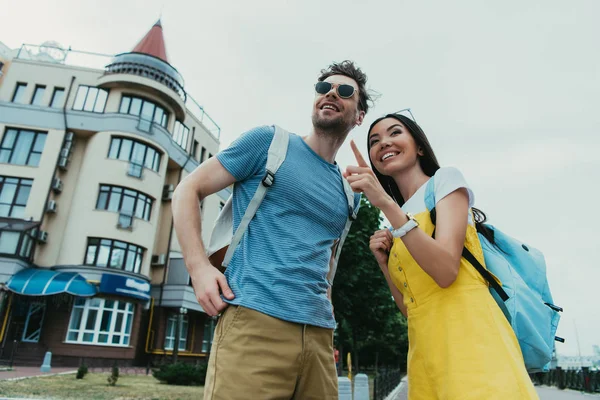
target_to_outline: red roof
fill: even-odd
[[[132,51],[133,52],[143,53],[159,58],[168,63],[165,44],[164,40],[162,27],[160,18],[149,31],[141,40],[135,47]]]

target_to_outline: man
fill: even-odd
[[[224,275],[210,263],[201,240],[201,222],[198,201],[234,183],[233,214],[235,230],[264,175],[268,149],[274,134],[274,127],[259,127],[245,133],[229,147],[204,163],[178,185],[172,200],[175,229],[198,301],[207,314],[214,316],[223,311],[215,331],[204,392],[204,400],[271,399],[337,399],[337,383],[332,338],[335,325],[327,275],[336,242],[341,235],[348,217],[348,205],[335,155],[351,130],[363,121],[370,99],[365,87],[367,76],[349,60],[320,71],[312,112],[313,130],[306,136],[290,135],[287,156],[276,174],[275,180],[235,252]],[[357,208],[360,198],[357,194],[354,201]]]

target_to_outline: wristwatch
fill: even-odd
[[[403,225],[400,228],[396,229],[392,229],[392,227],[389,228],[394,238],[401,238],[407,234],[410,231],[415,228],[419,226],[419,224],[412,214],[407,212],[406,215],[407,216],[409,220]]]

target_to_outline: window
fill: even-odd
[[[96,209],[117,212],[126,216],[135,217],[149,221],[153,202],[152,198],[142,193],[137,191],[116,186],[106,185],[100,185],[100,189],[97,201]]]
[[[63,106],[63,102],[65,89],[56,87],[54,90],[50,104],[50,107],[55,108],[59,108]]]
[[[12,177],[0,176],[0,217],[23,218],[25,209],[31,189],[33,180],[29,179],[16,178]]]
[[[34,301],[30,303],[26,321],[21,340],[24,342],[31,342],[35,343],[39,342],[40,337],[45,314],[46,304],[44,301]]]
[[[166,350],[173,350],[175,343],[175,334],[178,315],[177,314],[173,314],[168,317],[164,348]],[[180,326],[179,344],[178,349],[181,351],[185,351],[187,348],[188,319],[188,315],[183,315]]]
[[[201,164],[204,161],[206,153],[206,150],[203,146],[201,149],[201,155],[199,161]]]
[[[45,92],[46,86],[42,85],[36,85],[33,96],[31,100],[31,104],[34,105],[41,106],[43,97]]]
[[[17,165],[38,166],[45,143],[46,139],[47,133],[43,132],[38,132],[27,130],[21,130],[8,128],[0,145],[0,163],[16,164]]]
[[[97,298],[88,298],[88,299],[77,297],[73,306],[66,341],[70,343],[75,343],[118,346],[128,346],[130,342],[130,337],[134,311],[134,307],[132,303],[121,301]]]
[[[165,109],[148,100],[136,97],[128,96],[124,95],[121,100],[119,111],[121,113],[139,116],[146,121],[152,121],[166,128],[167,128],[168,118],[168,114]]]
[[[219,209],[220,207],[220,211],[222,211],[223,207],[224,209],[225,203],[221,202],[220,202]]]
[[[192,147],[192,155],[197,161],[198,154],[198,150],[199,142],[195,140],[194,141]]]
[[[202,346],[202,352],[205,352],[204,353],[208,352],[212,344],[214,334],[215,326],[215,319],[211,318],[207,318],[205,322]]]
[[[213,157],[214,156],[210,153],[209,152],[208,157],[209,159]]]
[[[26,83],[22,83],[18,82],[15,89],[12,100],[13,101],[11,102],[24,104],[24,96],[27,85]]]
[[[108,91],[94,87],[80,85],[78,89],[73,107],[73,110],[79,110],[99,113],[103,113],[108,95]]]
[[[141,266],[144,252],[143,248],[129,243],[110,239],[94,238],[88,238],[88,243],[84,263],[86,265],[119,269],[130,272],[139,273]]]
[[[159,151],[141,142],[135,140],[117,137],[113,137],[111,141],[108,157],[112,159],[117,159],[131,162],[133,164],[141,168],[144,167],[158,172],[160,167],[161,155]]]
[[[16,219],[12,220],[7,220],[0,222],[0,253],[4,255],[16,256],[29,261],[32,259],[33,251],[38,231],[38,223]]]
[[[174,141],[182,148],[185,150],[187,146],[187,144],[189,133],[189,128],[179,121],[176,121],[173,136]]]

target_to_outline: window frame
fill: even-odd
[[[165,337],[163,347],[164,350],[170,351],[174,351],[176,325],[178,314],[176,313],[171,313],[167,319],[167,323],[165,331]],[[187,348],[188,341],[189,325],[189,319],[187,314],[182,316],[182,321],[180,327],[180,332],[179,347],[178,351],[189,351]],[[181,347],[183,342],[183,348]],[[171,343],[168,345],[167,343]]]
[[[210,317],[206,318],[204,326],[203,331],[202,345],[201,352],[208,353],[212,345],[214,338],[214,334],[216,326],[216,322],[214,318]],[[207,340],[207,332],[209,338]]]
[[[110,143],[107,157],[110,159],[114,159],[124,161],[138,165],[140,165],[138,160],[132,160],[136,143],[145,147],[143,159],[141,165],[144,168],[152,170],[159,173],[163,153],[155,147],[147,143],[132,138],[119,136],[112,136]],[[132,142],[129,150],[129,154],[126,159],[120,157],[123,144],[126,140]],[[148,155],[148,149],[154,150],[155,154],[151,163],[152,167],[147,167],[148,161],[147,159]],[[111,157],[111,153],[113,152],[113,144],[115,141],[119,141],[115,157]],[[156,168],[153,167],[156,163]]]
[[[50,101],[49,106],[51,108],[60,108],[64,106],[63,100],[65,100],[64,95],[65,97],[65,88],[59,87],[54,87],[53,93]],[[59,105],[55,104],[57,93],[61,92],[62,96],[62,97],[58,102],[63,103]]]
[[[176,120],[174,127],[172,138],[182,149],[187,150],[187,144],[190,134],[190,130],[185,124],[178,120]]]
[[[84,85],[80,84],[78,87],[75,98],[72,108],[75,111],[91,112],[100,114],[104,113],[109,93],[109,91],[105,89],[94,86]],[[91,104],[91,109],[86,109],[88,104],[88,97],[90,93],[95,91],[95,97],[93,100],[93,104]],[[104,93],[103,98],[102,110],[97,110],[97,102],[99,98],[100,93]],[[83,100],[80,105],[79,103],[81,92],[83,88],[85,91],[85,95],[83,95]]]
[[[17,82],[15,88],[13,92],[13,95],[10,102],[20,104],[24,104],[26,103],[22,100],[24,99],[24,94],[27,88],[28,84],[25,82]],[[22,93],[19,89],[23,89]],[[19,96],[19,99],[17,99],[17,96]],[[21,101],[16,101],[19,100]]]
[[[150,222],[152,215],[152,210],[155,200],[152,196],[134,189],[116,185],[104,184],[100,184],[96,204],[96,210],[100,210],[119,213],[120,215],[123,214]],[[133,197],[134,199],[133,208],[130,215],[122,210],[122,208],[125,197]],[[119,196],[118,203],[116,211],[109,208],[113,196]],[[105,208],[100,208],[101,197],[103,193],[106,194],[106,199],[104,200]],[[137,215],[139,210],[137,210],[140,200],[143,204],[143,209],[141,213],[141,217]],[[128,191],[135,193],[135,196],[125,192]]]
[[[47,138],[48,132],[25,129],[6,127],[4,134],[0,143],[0,157],[2,156],[2,152],[7,151],[10,153],[7,161],[1,161],[1,157],[0,160],[0,164],[6,164],[26,166],[39,167],[39,163],[41,159]],[[27,157],[24,164],[11,162],[15,155],[15,149],[22,132],[32,132],[34,135],[27,152]],[[15,137],[10,147],[5,147],[5,143],[7,139],[9,131],[15,131]],[[34,150],[35,146],[40,135],[44,135],[44,143],[41,150]],[[37,164],[30,164],[31,159],[34,154],[39,156]]]
[[[83,265],[109,269],[113,269],[140,274],[146,249],[144,247],[131,243],[115,239],[98,237],[88,237],[84,256]],[[102,247],[108,247],[108,256],[106,260],[106,265],[99,265],[99,259],[102,255],[100,254]],[[118,258],[119,250],[124,254],[119,266],[111,266],[114,257]],[[134,258],[132,262],[132,269],[128,269],[129,259],[131,253],[133,253]],[[89,254],[93,247],[93,261],[88,263]]]
[[[149,121],[155,123],[164,128],[167,129],[170,114],[166,108],[154,101],[135,95],[123,94],[120,101],[118,112],[122,114],[137,116],[146,121]],[[152,117],[149,119],[142,116],[146,102],[154,106],[152,113]],[[138,100],[140,103],[138,112],[132,112],[132,105],[134,104],[134,100]],[[156,120],[157,116],[157,110],[162,110],[162,115],[159,122]],[[123,110],[123,105],[125,101],[127,101],[126,110]]]
[[[11,218],[24,218],[24,214],[27,204],[29,198],[31,194],[31,189],[33,185],[33,179],[9,176],[0,175],[0,206],[9,206],[9,211],[7,215],[3,215],[1,212],[2,208],[0,208],[0,217]],[[13,197],[10,203],[4,203],[2,200],[2,196],[7,184],[17,184],[13,194]],[[24,204],[17,203],[21,190],[25,187],[29,187],[29,192],[26,199]],[[22,214],[18,215],[15,215],[14,212],[15,207],[22,208]],[[16,182],[7,182],[7,180],[16,180]]]
[[[117,347],[130,347],[135,313],[135,304],[131,302],[96,297],[88,298],[76,297],[72,307],[69,322],[65,339],[65,343]],[[105,312],[110,312],[108,320],[108,330],[103,330],[102,325],[105,319]],[[117,331],[116,326],[120,316],[121,329]],[[100,341],[100,335],[106,335],[106,342]],[[89,323],[90,314],[93,315],[94,320]],[[91,335],[91,340],[84,340],[87,335]],[[115,336],[119,338],[119,343],[114,343]],[[75,334],[75,339],[71,338],[71,334]],[[75,311],[81,310],[79,315]],[[106,305],[111,303],[112,307]],[[92,329],[87,327],[93,325]]]
[[[30,103],[32,105],[38,106],[42,106],[42,100],[47,88],[46,85],[44,85],[36,84],[34,90]],[[38,95],[39,90],[42,93]]]

